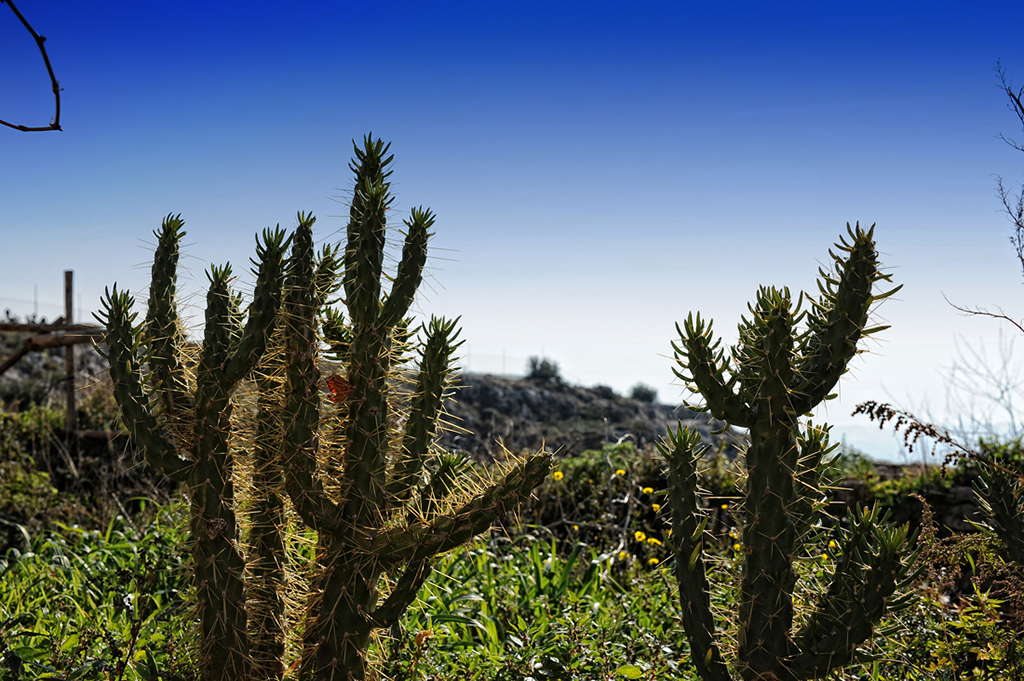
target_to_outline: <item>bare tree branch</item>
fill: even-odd
[[[994,313],[980,307],[972,308],[962,307],[952,303],[943,293],[944,298],[949,305],[960,312],[968,315],[979,316],[985,316],[997,319],[1001,319],[1007,321],[1013,325],[1024,334],[1024,324],[1011,318],[1000,309],[998,313]]]
[[[1023,127],[1024,125],[1024,101],[1024,87],[1020,88],[1017,92],[1014,91],[1011,81],[1007,78],[1005,69],[998,61],[996,69],[1000,79],[1000,86],[1010,99],[1010,103],[1008,106],[1017,116],[1020,120]],[[1024,151],[1024,147],[1020,145],[1000,134],[999,137],[1018,150]]]
[[[1004,187],[1002,178],[997,176],[997,193],[1007,215],[1015,226],[1015,233],[1009,238],[1015,249],[1024,271],[1024,189],[1016,197]],[[1018,117],[1024,128],[1024,88],[1015,91],[1002,64],[998,61],[996,69],[1000,83],[999,87],[1005,92],[1010,101],[1008,106]],[[1024,152],[1024,146],[1000,133],[998,137],[1015,149]]]
[[[963,442],[976,442],[982,438],[999,438],[1003,431],[993,413],[993,408],[1002,413],[1008,428],[1006,434],[1011,438],[1021,437],[1018,415],[1018,404],[1024,394],[1024,383],[1019,364],[1013,361],[1014,338],[1006,336],[1000,326],[998,360],[991,361],[983,344],[975,346],[962,339],[955,340],[958,356],[949,369],[947,376],[948,386],[946,404],[946,414],[958,414],[955,436]]]
[[[6,3],[34,39],[41,53],[50,78],[55,99],[55,114],[50,124],[44,127],[32,127],[11,123],[0,119],[0,124],[23,132],[61,130],[60,123],[60,88],[55,76],[44,45],[46,38],[38,34],[19,11],[11,0],[0,0],[0,4]]]

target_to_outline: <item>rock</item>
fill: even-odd
[[[578,454],[587,449],[600,449],[603,443],[628,440],[639,446],[651,445],[666,434],[667,427],[680,421],[699,430],[710,445],[725,439],[734,450],[739,437],[731,435],[712,436],[710,432],[723,426],[705,414],[698,414],[685,408],[640,401],[618,395],[605,385],[588,388],[553,381],[543,382],[481,374],[462,374],[459,379],[454,398],[445,404],[452,429],[441,437],[441,443],[445,448],[460,450],[482,459],[501,458],[502,445],[512,451],[548,449],[561,455]]]

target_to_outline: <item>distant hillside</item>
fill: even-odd
[[[542,445],[561,454],[577,454],[588,449],[600,449],[603,443],[628,440],[639,446],[651,444],[666,433],[666,427],[681,421],[698,429],[710,444],[728,436],[712,436],[710,432],[722,426],[705,414],[697,414],[685,408],[641,401],[622,396],[603,386],[589,388],[570,385],[557,381],[542,381],[470,373],[461,375],[456,397],[445,405],[452,423],[460,431],[446,433],[441,441],[446,448],[464,451],[487,459],[500,452],[499,438],[512,451],[539,449]]]

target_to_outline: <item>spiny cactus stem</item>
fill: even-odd
[[[394,625],[412,602],[415,601],[418,592],[433,570],[428,558],[411,564],[404,570],[401,577],[387,598],[372,614],[372,623],[375,628],[388,628]]]
[[[387,330],[377,325],[354,324],[351,351],[351,363],[348,368],[348,382],[351,387],[349,421],[346,435],[349,443],[344,455],[345,488],[353,491],[345,501],[345,515],[359,526],[371,526],[379,523],[384,504],[385,470],[388,447],[387,431],[390,409],[387,397],[388,388],[386,382],[388,364],[387,357],[381,357],[381,349],[388,344]]]
[[[715,636],[715,624],[711,613],[710,590],[701,545],[708,517],[701,518],[697,498],[697,462],[702,459],[709,447],[700,445],[700,434],[684,429],[680,423],[676,431],[669,430],[667,440],[657,446],[669,464],[669,498],[672,510],[672,531],[678,545],[675,573],[679,585],[684,627],[692,653],[692,660],[702,678],[708,681],[732,681]]]
[[[257,239],[258,270],[252,303],[249,308],[248,320],[241,337],[237,343],[233,343],[223,370],[228,381],[233,384],[251,373],[264,354],[278,318],[284,274],[284,256],[291,240],[280,227],[274,230],[264,230],[261,241]]]
[[[401,259],[390,294],[385,302],[381,315],[381,321],[388,327],[394,326],[406,315],[422,279],[422,272],[426,262],[428,240],[431,235],[429,231],[435,220],[433,214],[428,210],[417,208],[412,210],[412,219],[405,223],[408,229]]]
[[[509,471],[501,481],[450,515],[436,517],[429,522],[417,521],[406,526],[375,533],[364,531],[356,533],[355,538],[361,550],[376,557],[386,570],[401,562],[422,560],[457,547],[488,528],[496,518],[516,507],[550,472],[551,460],[549,455],[539,453]]]
[[[120,407],[122,420],[149,463],[160,472],[180,482],[184,481],[193,464],[179,456],[167,437],[162,431],[149,406],[149,400],[143,388],[144,382],[137,354],[140,339],[133,327],[135,316],[130,311],[135,301],[126,291],[119,292],[115,284],[112,291],[107,290],[102,301],[104,312],[96,318],[106,327],[105,341],[115,399]]]
[[[177,311],[176,290],[176,271],[179,258],[179,244],[185,233],[180,215],[174,216],[169,214],[163,221],[160,230],[153,233],[157,238],[157,246],[152,267],[152,279],[143,334],[151,349],[149,361],[153,376],[153,385],[158,388],[159,398],[168,414],[173,418],[179,417],[190,408],[190,401],[186,389],[182,351],[184,339]]]
[[[322,484],[316,476],[314,454],[318,445],[319,410],[320,406],[319,383],[320,372],[314,360],[316,347],[316,292],[310,289],[317,280],[314,275],[312,227],[313,217],[300,214],[299,224],[293,237],[292,250],[285,286],[283,310],[286,319],[287,361],[285,388],[287,392],[284,409],[285,436],[282,444],[286,489],[298,513],[305,523],[318,531],[337,529],[331,522],[338,514],[333,503],[324,492]]]
[[[211,268],[203,349],[197,373],[195,433],[193,455],[195,466],[189,485],[193,498],[193,553],[199,584],[198,593],[202,644],[211,661],[210,677],[217,679],[247,677],[250,663],[243,558],[232,543],[237,531],[233,505],[234,494],[228,450],[232,410],[230,395],[235,383],[222,371],[229,354],[233,335],[232,304],[228,282],[232,276],[230,266]]]
[[[697,386],[698,390],[705,401],[705,408],[716,418],[727,422],[736,427],[749,428],[754,416],[750,408],[734,393],[732,386],[735,380],[725,380],[725,373],[728,367],[721,350],[716,350],[718,343],[712,344],[712,330],[710,322],[705,326],[698,313],[695,319],[691,314],[684,324],[685,333],[676,326],[682,340],[682,346],[672,343],[678,361],[685,362],[690,375],[674,370],[677,376],[687,384]]]
[[[387,489],[388,497],[396,501],[404,501],[409,498],[412,488],[421,472],[425,458],[435,435],[438,421],[443,403],[451,356],[457,346],[456,340],[455,322],[446,322],[435,318],[428,324],[426,341],[409,416],[406,423],[406,432],[402,445],[402,451]]]

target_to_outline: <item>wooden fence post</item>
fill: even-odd
[[[65,350],[66,392],[66,430],[69,452],[76,439],[77,423],[75,395],[75,376],[74,345],[66,345]],[[70,327],[73,323],[73,270],[65,270],[64,275],[64,299],[65,305],[64,324]]]

